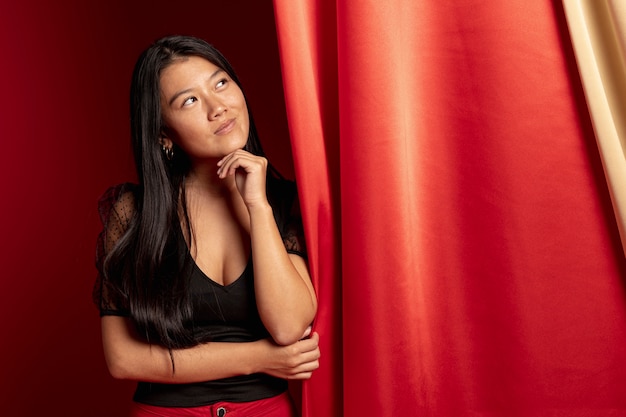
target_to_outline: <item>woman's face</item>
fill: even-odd
[[[249,118],[245,100],[242,91],[226,72],[204,58],[194,56],[177,60],[162,71],[160,80],[162,117],[165,126],[162,133],[161,143],[170,148],[172,142],[179,146],[190,158],[192,162],[210,159],[219,159],[235,150],[243,148],[247,141],[249,129]]]

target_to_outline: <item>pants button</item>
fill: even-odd
[[[226,408],[222,407],[219,407],[216,411],[216,413],[217,417],[223,417],[225,416],[227,412]]]

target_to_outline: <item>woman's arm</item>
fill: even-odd
[[[103,316],[101,322],[104,354],[109,371],[114,378],[161,383],[192,383],[260,372],[284,379],[309,379],[313,371],[319,367],[318,335],[314,332],[310,338],[304,339],[287,346],[280,346],[268,340],[245,343],[230,343],[210,342],[186,349],[174,349],[172,352],[176,370],[173,370],[169,349],[142,341],[136,336],[128,319],[117,316]]]
[[[289,345],[297,341],[305,330],[312,322],[317,310],[317,300],[306,263],[301,257],[287,253],[266,195],[266,185],[267,159],[239,150],[228,155],[218,163],[219,168],[218,173],[221,179],[234,174],[238,191],[241,195],[250,215],[250,231],[254,271],[256,301],[261,319],[274,340],[280,345]]]
[[[317,301],[305,260],[300,256],[293,254],[288,254],[275,222],[272,210],[269,204],[265,207],[259,207],[249,208],[251,223],[251,241],[254,260],[255,290],[257,305],[261,319],[275,341],[280,344],[287,345],[296,342],[304,330],[312,323],[317,309]]]

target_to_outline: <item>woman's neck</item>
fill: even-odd
[[[217,197],[231,195],[236,189],[236,185],[234,176],[229,176],[223,179],[219,178],[217,172],[217,163],[209,163],[199,166],[193,167],[186,176],[185,181],[185,189],[194,193],[209,194]]]

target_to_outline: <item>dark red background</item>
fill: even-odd
[[[90,299],[95,272],[93,261],[95,239],[100,227],[96,209],[97,197],[111,184],[134,179],[128,132],[128,90],[132,67],[139,52],[155,39],[168,34],[181,33],[203,37],[218,47],[230,60],[242,80],[263,141],[271,160],[286,176],[293,177],[273,13],[272,0],[214,2],[208,1],[87,1],[70,0],[58,2],[37,1],[5,2],[0,6],[0,50],[2,57],[0,84],[2,90],[0,168],[3,189],[0,300],[2,339],[0,346],[0,416],[60,415],[98,417],[124,415],[134,384],[112,379],[106,370],[101,349],[98,312]]]

